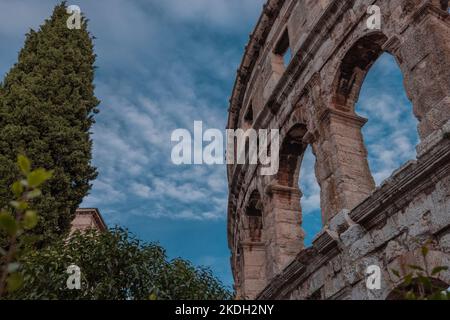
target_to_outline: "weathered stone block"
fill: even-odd
[[[375,248],[373,241],[370,235],[371,234],[365,234],[362,238],[352,243],[349,248],[349,255],[350,259],[355,260],[364,256],[368,253]]]
[[[386,260],[388,263],[395,259],[397,257],[403,254],[407,251],[407,248],[406,248],[399,244],[396,240],[393,240],[389,242],[385,250],[385,254]]]
[[[362,226],[356,224],[351,226],[345,231],[345,232],[340,235],[340,238],[342,242],[346,247],[350,247],[351,246],[360,239],[364,236],[365,232]]]

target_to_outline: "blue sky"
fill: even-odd
[[[264,0],[95,0],[78,0],[67,3],[78,5],[90,20],[89,27],[95,38],[95,49],[97,54],[96,95],[102,102],[96,124],[93,129],[94,151],[94,164],[98,167],[99,177],[95,182],[90,196],[82,204],[86,207],[98,207],[110,226],[117,224],[127,227],[143,240],[160,242],[167,250],[170,256],[187,258],[196,264],[209,266],[229,286],[232,282],[226,236],[227,183],[225,166],[174,166],[170,159],[171,148],[170,135],[176,128],[186,128],[192,131],[194,120],[202,120],[205,127],[224,129],[226,124],[228,100],[244,47],[261,11]],[[365,82],[357,109],[358,113],[370,119],[364,130],[372,172],[378,184],[402,163],[415,157],[414,147],[417,142],[416,121],[403,89],[401,75],[392,57],[384,55],[376,63]],[[0,74],[4,75],[14,63],[29,28],[37,28],[50,13],[57,0],[0,0]],[[309,151],[302,166],[300,184],[304,194],[302,204],[308,244],[320,229],[319,190],[313,173],[314,158]]]

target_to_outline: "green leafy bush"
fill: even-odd
[[[197,268],[187,261],[179,259],[168,262],[164,249],[158,245],[143,243],[131,235],[127,230],[116,228],[109,232],[99,233],[95,231],[88,231],[84,233],[74,233],[69,239],[58,241],[44,249],[38,251],[30,252],[22,258],[24,286],[9,297],[16,299],[90,299],[117,300],[178,299],[194,300],[215,299],[231,299],[232,295],[212,274],[210,270],[202,268]],[[72,265],[77,265],[81,270],[81,290],[69,290],[66,285],[68,277],[67,268]]]

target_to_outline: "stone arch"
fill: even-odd
[[[251,194],[248,200],[245,210],[245,218],[244,226],[246,233],[246,240],[253,242],[259,242],[263,241],[263,206],[261,197],[258,191],[254,190]]]
[[[366,79],[373,66],[381,57],[385,58],[388,54],[395,65],[395,72],[400,72],[403,81],[404,76],[407,72],[404,62],[395,49],[395,45],[392,45],[393,39],[399,40],[394,36],[390,41],[382,31],[374,31],[366,34],[352,42],[349,49],[344,53],[337,70],[333,85],[332,98],[332,108],[352,115],[360,120],[359,131],[357,127],[353,129],[354,138],[352,142],[358,145],[359,153],[351,156],[351,161],[359,164],[359,168],[353,168],[360,173],[361,178],[358,182],[362,185],[365,192],[374,190],[376,185],[375,180],[379,183],[387,177],[386,175],[375,175],[370,168],[368,158],[373,159],[372,165],[378,161],[372,152],[373,150],[367,150],[366,145],[370,149],[371,143],[367,140],[368,136],[364,137],[364,132],[369,132],[374,129],[373,122],[370,115],[372,111],[364,110],[369,114],[366,119],[360,116],[356,110],[358,102],[361,102],[360,98],[362,89],[367,82]],[[415,116],[415,120],[420,121],[420,117],[415,113],[413,108],[410,108],[412,103],[405,87],[401,85],[400,91],[408,97],[406,103],[407,109],[403,112],[408,114],[402,119],[410,119]],[[375,124],[388,125],[389,122],[395,123],[395,119],[389,120],[385,120],[385,115],[381,121]],[[411,133],[415,137],[416,131],[416,124],[407,126]],[[388,142],[383,145],[386,151],[396,151]],[[413,155],[402,159],[404,161],[415,159],[415,150],[411,149]],[[379,100],[384,94],[385,90],[376,91]],[[416,139],[412,138],[407,142],[411,142],[412,147],[416,145]],[[398,105],[399,108],[392,108],[393,113],[400,110],[402,106]],[[389,175],[397,168],[390,167]],[[369,126],[365,125],[369,119]],[[379,84],[377,88],[382,88]],[[382,77],[380,74],[378,80]],[[361,199],[365,198],[361,195]]]
[[[300,166],[306,146],[302,140],[307,132],[306,125],[295,121],[290,121],[282,130],[282,137],[280,152],[279,170],[276,176],[266,188],[267,202],[264,219],[267,227],[267,254],[268,258],[267,273],[268,279],[272,278],[282,271],[295,257],[298,252],[304,247],[304,233],[301,227],[302,219],[302,214],[300,205],[300,201],[302,194],[298,185]]]
[[[363,138],[362,129],[368,120],[357,114],[355,109],[365,78],[373,65],[383,53],[388,53],[394,56],[404,75],[404,69],[399,56],[387,35],[380,31],[372,31],[366,33],[354,40],[339,54],[329,68],[334,74],[328,92],[330,94],[329,107],[320,117],[319,124],[321,135],[313,145],[314,152],[318,160],[318,180],[321,187],[321,203],[325,224],[332,217],[344,209],[351,210],[369,196],[376,187],[368,162],[368,154]]]
[[[441,8],[440,9],[444,11],[448,11],[450,8],[450,1],[448,0],[434,0],[432,1],[436,2],[437,6]]]
[[[340,63],[334,82],[333,86],[332,107],[342,111],[354,113],[354,108],[359,96],[360,91],[365,78],[371,67],[384,51],[382,46],[389,39],[381,32],[371,32],[362,37],[357,39],[346,53]]]
[[[304,142],[303,138],[307,132],[307,126],[298,123],[291,126],[282,142],[280,150],[280,161],[279,170],[277,176],[277,183],[281,185],[293,188],[297,187],[297,182],[299,178],[300,167],[304,152],[307,146]]]
[[[401,43],[408,40],[394,35],[390,38],[381,31],[372,31],[356,39],[345,53],[337,66],[337,71],[331,88],[331,107],[336,110],[356,114],[355,106],[358,100],[362,86],[367,75],[373,65],[384,52],[393,56],[404,78],[404,88],[407,95],[413,106],[412,112],[419,122],[419,132],[422,138],[426,138],[421,129],[422,125],[420,123],[424,117],[425,110],[420,105],[419,99],[414,97],[424,94],[423,90],[416,86],[412,85],[414,77],[409,61],[405,60],[407,56],[412,55],[410,51],[416,49],[405,46],[402,53],[401,47]]]
[[[422,6],[416,13],[415,19],[406,25],[400,25],[393,27],[388,24],[383,24],[382,31],[373,31],[365,32],[352,43],[339,62],[337,73],[331,88],[331,107],[337,110],[352,111],[365,76],[372,65],[382,53],[386,52],[394,56],[403,74],[405,91],[413,106],[413,113],[419,122],[418,131],[422,141],[432,133],[442,128],[450,117],[450,86],[447,80],[450,76],[450,46],[447,41],[450,34],[449,0],[432,0]],[[405,4],[402,8],[404,14],[411,14],[411,10],[417,9],[417,4]],[[395,28],[396,32],[392,32]]]

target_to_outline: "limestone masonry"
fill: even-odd
[[[262,176],[257,173],[257,165],[228,165],[229,195],[228,220],[228,237],[232,255],[231,261],[238,298],[279,299],[388,299],[399,284],[391,269],[400,270],[403,263],[423,265],[420,246],[430,240],[429,264],[450,266],[450,20],[447,0],[268,0],[246,47],[230,101],[228,128],[280,129],[281,142],[280,169],[276,176]],[[361,130],[367,120],[357,115],[354,109],[365,76],[371,66],[384,51],[394,56],[403,74],[405,88],[419,123],[418,130],[421,141],[417,148],[417,159],[405,164],[380,186],[376,187],[369,168]],[[310,247],[305,249],[302,228],[301,191],[298,186],[299,171],[304,151],[308,145],[312,146],[316,161],[315,173],[321,189],[321,205],[323,228]],[[369,290],[366,285],[366,268],[371,265],[380,266],[381,272],[381,290]],[[367,28],[368,8],[371,4],[381,8],[381,31]],[[450,286],[450,270],[438,275],[436,281]]]

